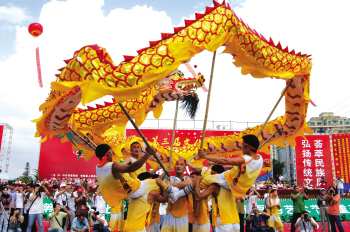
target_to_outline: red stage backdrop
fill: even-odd
[[[296,137],[296,146],[295,150],[296,156],[297,178],[297,182],[300,183],[304,180],[308,184],[310,183],[313,188],[319,188],[320,184],[321,177],[324,176],[329,185],[333,183],[332,166],[331,154],[330,149],[330,137],[327,135],[307,135],[305,140],[301,137]]]
[[[94,155],[89,162],[84,161],[83,154],[78,161],[78,150],[72,152],[72,146],[71,142],[61,143],[60,138],[54,137],[51,139],[47,139],[47,141],[41,144],[38,169],[39,171],[40,179],[60,176],[61,177],[73,177],[71,178],[81,177],[85,179],[92,178],[96,178],[96,167],[98,160]]]
[[[2,125],[0,125],[0,152],[1,154],[2,145],[2,141],[4,126]]]
[[[333,150],[334,157],[335,171],[336,177],[339,176],[346,182],[349,183],[350,161],[350,154],[349,147],[350,133],[345,133],[347,134],[333,134],[332,136]]]

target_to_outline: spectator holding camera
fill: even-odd
[[[313,232],[314,229],[318,229],[318,225],[314,219],[310,217],[309,216],[308,211],[303,211],[301,215],[298,219],[295,225],[296,230],[298,227],[299,229],[299,231],[302,232]]]
[[[336,228],[335,224],[337,225],[339,232],[344,232],[344,230],[341,224],[340,217],[340,209],[339,211],[340,201],[341,199],[339,194],[337,194],[337,192],[333,186],[331,186],[328,188],[328,192],[327,201],[329,202],[328,213],[330,224],[331,224],[332,232],[336,232]]]
[[[16,204],[16,208],[20,209],[20,214],[23,215],[24,202],[25,196],[24,187],[21,185],[17,186],[16,185],[17,197]]]
[[[336,182],[337,192],[338,190],[339,195],[344,195],[344,180],[340,178],[342,177],[338,176]]]
[[[90,226],[93,227],[93,232],[110,232],[107,221],[105,219],[104,215],[100,214],[99,212],[92,208],[92,209],[90,212]]]
[[[11,183],[10,187],[8,188],[10,188],[8,192],[9,196],[10,194],[12,198],[11,211],[12,209],[12,213],[16,207],[17,208],[16,204],[17,202],[16,203],[17,199],[17,193],[15,189],[16,188],[16,184],[15,183]],[[11,215],[12,217],[12,214]]]
[[[246,219],[247,223],[249,221],[250,228],[248,228],[248,232],[253,232],[270,231],[269,227],[268,226],[268,222],[267,222],[270,217],[270,216],[268,213],[260,211],[255,205],[252,209],[252,212],[249,214],[248,215]]]
[[[297,185],[295,185],[294,188],[294,193],[290,195],[293,201],[293,209],[294,207],[292,222],[291,228],[291,232],[295,232],[295,226],[298,218],[300,218],[302,214],[305,210],[305,204],[304,200],[308,200],[309,199],[305,192],[305,188],[301,188]]]
[[[20,232],[22,231],[21,226],[24,220],[24,218],[21,214],[21,210],[18,208],[17,207],[14,211],[13,215],[10,219],[10,223],[9,227],[8,232]]]
[[[67,190],[66,186],[65,184],[61,184],[60,186],[60,190],[57,189],[54,193],[53,196],[54,202],[58,203],[63,206],[66,206],[68,200],[68,196],[66,192]]]
[[[50,195],[47,189],[43,186],[36,184],[34,187],[34,191],[32,188],[32,191],[29,196],[29,199],[30,205],[28,209],[28,223],[27,232],[31,232],[32,227],[36,218],[37,221],[39,226],[39,232],[44,232],[43,221],[43,212],[44,214],[43,200],[45,196]]]
[[[12,196],[8,194],[8,188],[5,187],[2,191],[2,195],[0,197],[0,202],[2,203],[3,211],[0,224],[0,230],[2,226],[2,231],[6,232],[7,231],[8,223],[11,213],[12,201]]]
[[[99,186],[97,186],[96,192],[93,197],[91,206],[96,208],[96,211],[98,211],[100,215],[105,216],[107,210],[106,205],[106,203],[103,198]]]
[[[68,217],[69,225],[68,222],[66,227],[65,225],[64,232],[68,231],[67,230],[67,227],[69,227],[68,230],[71,230],[71,226],[76,214],[75,213],[75,199],[73,195],[73,189],[69,183],[66,187],[67,201],[67,207],[66,207],[70,214],[69,219]]]
[[[78,215],[73,221],[72,225],[73,231],[82,232],[89,232],[90,230],[89,222],[84,214],[80,215]]]
[[[80,187],[79,188],[77,191],[77,195],[79,195],[75,198],[76,210],[76,214],[78,215],[82,215],[82,214],[86,216],[87,218],[88,214],[87,202],[91,202],[90,198],[86,196],[86,191],[84,191],[84,188]]]
[[[64,220],[62,220],[68,216],[66,215],[70,216],[70,214],[66,208],[64,207],[61,208],[61,205],[58,203],[54,203],[54,212],[49,215],[50,223],[50,228],[48,228],[47,232],[63,232],[64,222]]]

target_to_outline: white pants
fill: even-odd
[[[208,222],[204,224],[198,225],[197,223],[197,219],[193,225],[193,232],[210,232],[211,227],[210,222]]]
[[[240,232],[240,224],[238,223],[234,223],[236,224],[229,224],[217,226],[215,226],[215,231],[218,232]]]
[[[178,218],[175,218],[172,214],[172,212],[170,212],[170,213],[166,215],[164,222],[162,226],[161,232],[188,232],[188,215]]]
[[[111,213],[109,225],[109,227],[111,231],[118,230],[120,229],[118,228],[122,226],[121,225],[120,223],[123,223],[123,213],[121,212],[117,213]]]

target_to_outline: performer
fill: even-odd
[[[196,201],[200,201],[209,197],[211,193],[213,198],[212,211],[212,224],[215,228],[215,232],[224,232],[228,231],[233,232],[240,232],[240,221],[236,205],[236,198],[232,195],[230,191],[216,184],[211,185],[201,193],[199,189],[200,183],[204,177],[198,176],[194,182],[194,195]],[[212,173],[215,175],[217,172],[219,174],[224,172],[224,168],[220,165],[214,165],[212,168]]]
[[[128,232],[126,231],[131,231],[146,232],[146,231],[150,225],[151,214],[151,210],[152,206],[155,201],[162,203],[166,202],[167,197],[164,189],[162,180],[156,179],[152,183],[147,185],[147,193],[138,198],[129,198],[129,213],[124,225],[123,231]],[[149,172],[144,172],[139,175],[138,178],[142,182],[149,180],[152,176]],[[160,193],[152,189],[156,186],[151,185],[158,185],[160,189]]]
[[[129,165],[137,161],[140,157],[143,152],[142,151],[141,146],[139,142],[133,142],[130,147],[131,155],[131,157],[127,157],[123,163]],[[130,176],[134,179],[136,179],[139,174],[145,172],[147,172],[146,164],[144,163],[139,169],[134,172],[130,173]],[[155,169],[147,171],[152,174],[153,174],[160,169],[160,168],[159,164],[158,167]]]
[[[216,175],[212,175],[205,177],[201,183],[201,188],[206,188],[213,184],[218,184],[226,189],[231,190],[233,195],[237,198],[239,198],[244,195],[247,191],[254,183],[256,179],[260,173],[263,166],[263,159],[257,152],[259,146],[259,142],[258,138],[254,135],[246,135],[242,137],[243,141],[243,146],[242,150],[244,155],[236,158],[228,158],[216,157],[204,154],[204,149],[199,149],[198,153],[201,158],[207,159],[216,163],[233,165],[233,168],[229,171]],[[194,192],[192,184],[180,191],[174,188],[168,194],[168,196],[172,202],[176,202],[177,199],[185,195],[191,194]]]
[[[279,209],[281,209],[280,200],[278,197],[277,190],[273,189],[271,192],[270,196],[267,198],[266,199],[267,209],[267,213],[272,216],[268,219],[268,226],[274,229],[276,226],[276,230],[282,231],[284,230],[283,225],[283,224],[279,215]]]
[[[106,202],[110,205],[115,205],[121,200],[127,197],[134,198],[139,198],[153,190],[160,192],[160,189],[154,180],[149,179],[141,182],[141,181],[131,178],[128,173],[134,172],[140,168],[147,160],[151,155],[155,154],[154,148],[146,147],[146,154],[138,160],[130,165],[126,165],[118,162],[112,162],[112,158],[113,154],[114,154],[109,145],[105,144],[101,144],[97,146],[95,151],[96,155],[100,160],[100,161],[96,168],[96,173],[102,195]],[[163,186],[166,191],[171,191],[172,186],[165,183],[163,183]]]
[[[117,231],[122,231],[123,226],[124,222],[124,203],[123,205],[124,199],[122,199],[113,207],[111,207],[111,213],[109,225],[110,231],[119,230]]]
[[[161,232],[187,232],[189,224],[188,217],[189,212],[193,211],[192,204],[193,206],[193,201],[192,196],[183,196],[177,199],[179,200],[174,204],[168,201],[167,215],[166,216],[164,222],[162,226]],[[181,159],[178,159],[175,165],[175,170],[176,176],[171,176],[169,181],[167,181],[168,186],[172,186],[177,188],[183,188],[187,186],[192,183],[190,177],[186,177],[184,174],[186,167],[185,161]]]
[[[209,197],[208,197],[198,201],[194,200],[193,203],[193,212],[189,212],[189,222],[194,225],[193,226],[193,232],[210,232],[210,225],[211,227],[209,220],[209,208],[208,203]],[[197,172],[193,172],[189,175],[193,182],[197,178],[195,177],[201,176],[201,174]],[[215,172],[215,171],[211,169],[210,168],[211,172]]]

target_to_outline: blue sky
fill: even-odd
[[[57,70],[65,65],[63,60],[71,58],[74,52],[84,46],[91,44],[97,44],[107,49],[116,65],[123,60],[122,55],[137,55],[136,51],[147,46],[149,41],[159,40],[162,32],[168,33],[173,31],[174,26],[184,25],[182,18],[191,19],[195,12],[204,12],[206,6],[213,6],[212,1],[186,0],[161,1],[149,0],[138,1],[82,0],[50,1],[30,0],[14,0],[8,1],[0,0],[0,122],[9,124],[14,128],[14,132],[9,171],[16,176],[21,175],[26,162],[30,162],[32,169],[37,168],[39,149],[39,138],[34,138],[36,127],[30,120],[40,117],[39,107],[45,100],[50,90],[50,82],[55,81]],[[317,107],[308,106],[308,119],[330,109],[338,115],[350,117],[350,100],[348,88],[350,77],[347,70],[350,51],[350,47],[346,46],[349,33],[344,22],[350,22],[350,0],[341,0],[332,2],[321,0],[237,0],[229,2],[237,15],[267,38],[272,37],[275,42],[281,41],[283,48],[287,46],[292,50],[312,55],[313,66],[311,78],[311,99],[316,103]],[[273,107],[285,85],[284,80],[266,79],[256,79],[248,75],[243,76],[240,70],[232,64],[233,58],[221,53],[223,49],[219,48],[216,60],[209,116],[209,120],[227,120],[243,122],[263,122]],[[199,66],[195,71],[203,73],[209,81],[212,53],[204,51],[193,58],[189,64]],[[35,58],[35,49],[39,45],[44,87],[38,88]],[[28,24],[39,21],[43,25],[45,33],[36,39],[32,38],[27,31]],[[175,103],[171,102],[165,104],[161,119],[171,119],[165,127],[171,129]],[[196,120],[203,120],[205,112],[206,94],[199,90],[200,105]],[[285,107],[282,102],[271,118],[284,115]],[[187,119],[180,110],[178,119]],[[179,130],[189,126],[179,124]],[[185,67],[179,67],[187,75]],[[149,114],[148,118],[152,119],[153,115]],[[347,99],[338,105],[343,99]]]

